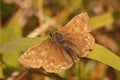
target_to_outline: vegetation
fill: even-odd
[[[0,3],[0,57],[0,80],[120,80],[120,7],[120,1],[118,0],[65,0],[1,0]],[[93,26],[93,31],[91,32],[95,38],[96,39],[96,43],[94,48],[89,54],[86,58],[81,58],[79,62],[75,63],[71,68],[58,74],[50,73],[48,73],[41,69],[37,70],[30,69],[26,69],[19,64],[18,59],[21,54],[27,49],[43,41],[48,38],[47,32],[53,27],[57,28],[63,26],[71,19],[76,15],[81,13],[83,12],[87,12],[91,20],[91,22]]]

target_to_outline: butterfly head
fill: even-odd
[[[52,40],[58,42],[60,44],[62,44],[64,41],[64,35],[63,37],[62,33],[58,32],[57,29],[52,29],[49,31],[49,35],[50,35]]]
[[[57,31],[57,29],[53,28],[49,30],[49,35],[52,37]]]

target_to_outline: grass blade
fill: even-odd
[[[20,38],[12,41],[8,41],[10,42],[4,44],[1,46],[0,47],[0,53],[5,53],[19,51],[24,51],[29,48],[37,44],[38,44],[48,38],[48,36],[42,36],[44,37],[36,38]],[[11,46],[12,46],[12,47],[11,48]]]
[[[91,51],[87,57],[88,58],[99,61],[112,67],[120,71],[120,57],[119,57],[112,52],[105,48],[97,44],[96,43],[94,48],[93,51]]]
[[[112,13],[108,12],[101,15],[97,16],[91,18],[91,21],[93,25],[93,30],[97,29],[104,26],[109,24],[113,24],[114,23],[114,19]],[[107,19],[107,20],[106,21],[106,19]]]

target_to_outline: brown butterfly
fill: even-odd
[[[20,56],[19,61],[24,67],[29,68],[38,68],[42,67],[44,69],[48,72],[54,73],[58,73],[69,68],[73,65],[73,62],[75,62],[79,61],[79,57],[86,57],[89,52],[89,50],[93,49],[94,44],[95,42],[94,37],[88,32],[90,32],[92,28],[90,20],[87,14],[88,13],[81,13],[73,18],[66,26],[58,29],[59,30],[54,30],[50,31],[50,36],[52,37],[48,39],[42,42],[42,43],[35,46],[27,50],[24,54]]]

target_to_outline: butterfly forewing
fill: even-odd
[[[33,46],[35,47],[30,48],[26,51],[24,52],[26,53],[24,53],[20,56],[19,61],[24,67],[31,68],[40,68],[42,65],[46,55],[46,51],[49,47],[49,44],[50,44],[46,39],[43,43]],[[48,45],[46,45],[47,43]]]
[[[92,30],[92,26],[89,18],[87,14],[88,13],[82,13],[72,18],[72,20],[68,22],[65,26],[64,28],[63,26],[63,31],[67,33],[86,33],[91,31]]]
[[[30,49],[29,49],[22,55],[21,56],[19,59],[20,62],[23,66],[31,68],[38,68],[43,67],[47,72],[51,72],[58,73],[69,68],[73,65],[73,62],[69,55],[67,54],[59,44],[54,41],[50,40],[52,39],[48,39],[46,40],[42,43]]]

